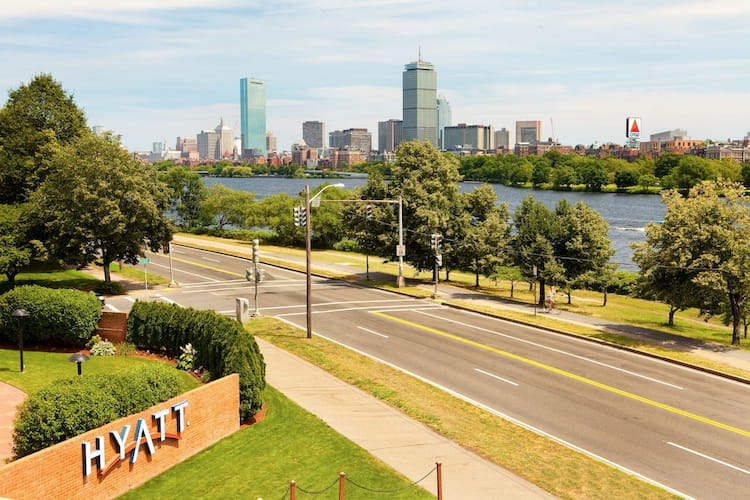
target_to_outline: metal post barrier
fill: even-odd
[[[291,482],[290,480],[290,500],[296,500],[296,481],[292,480]]]
[[[339,477],[339,500],[344,500],[344,492],[345,478],[345,474],[344,472],[340,472]]]
[[[440,462],[436,462],[437,474],[437,498],[438,500],[442,500],[443,499],[442,492],[442,463]]]

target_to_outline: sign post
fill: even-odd
[[[138,262],[144,264],[145,284],[145,288],[146,294],[148,297],[148,281],[147,264],[151,262],[149,258],[140,258]]]

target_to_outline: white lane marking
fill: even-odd
[[[170,304],[175,304],[181,307],[183,307],[181,305],[170,299],[159,294],[156,294],[155,297],[156,297],[160,300],[161,300]]]
[[[384,335],[382,334],[369,329],[361,326],[358,326],[357,328],[369,333],[375,335],[385,338],[390,338],[386,335]]]
[[[221,281],[216,279],[198,274],[174,268],[174,273],[180,273],[192,276],[198,277],[205,280],[216,282]],[[157,264],[152,262],[152,266],[159,267],[164,269],[168,269],[170,267],[167,265]]]
[[[134,298],[127,296],[123,298],[125,298],[125,300],[127,300],[133,303],[136,301]]]
[[[184,288],[196,288],[208,286],[215,286],[219,284],[231,284],[247,282],[247,280],[238,278],[238,279],[220,281],[218,282],[215,281],[211,282],[203,282],[191,283],[184,285]]]
[[[120,312],[114,305],[110,304],[107,304],[103,307],[113,312]]]
[[[204,260],[216,263],[221,263],[221,261],[220,260],[207,257],[200,257]]]
[[[482,374],[501,381],[514,386],[519,386],[519,384],[512,381],[496,375],[477,368],[474,370]]]
[[[672,442],[667,442],[667,444],[703,458],[725,466],[743,473],[749,475],[750,475],[750,471],[741,468],[720,460],[691,449]]]
[[[419,311],[415,312],[444,321],[455,323],[461,326],[468,327],[513,340],[561,354],[585,361],[607,368],[657,383],[680,390],[684,390],[684,388],[676,385],[641,374],[627,370],[595,360],[555,348],[510,335],[455,320],[450,319]]]
[[[367,303],[371,303],[374,301],[352,301],[348,302],[343,302],[321,303],[316,303],[312,305],[314,306],[334,305],[341,304],[346,304]],[[277,306],[266,308],[264,309],[268,310],[281,309],[286,309],[298,307],[303,307],[305,304],[297,304],[299,305],[281,306]],[[388,306],[391,307],[413,307],[413,304],[403,304],[399,306]],[[393,300],[393,302],[397,302],[400,300]],[[381,307],[379,306],[370,306],[373,307]],[[379,303],[386,301],[378,301]],[[386,310],[392,310],[390,309],[383,309]]]
[[[313,332],[317,336],[353,351],[418,379],[460,399],[533,432],[539,435],[546,437],[574,450],[578,451],[602,462],[687,500],[696,500],[687,495],[664,484],[660,483],[634,471],[558,437],[477,401],[426,378],[409,371],[401,367],[326,336]],[[299,329],[304,329],[304,326],[297,325],[290,321],[281,319],[285,322]]]

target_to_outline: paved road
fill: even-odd
[[[700,498],[747,498],[750,493],[750,428],[746,416],[750,403],[750,388],[741,384],[641,356],[477,314],[447,308],[431,300],[416,299],[317,277],[313,284],[313,326],[314,332],[412,373],[493,412],[545,434],[685,496]],[[158,299],[233,314],[235,297],[253,298],[253,287],[243,279],[247,260],[178,247],[172,255],[175,279],[185,284],[182,288],[160,292]],[[267,267],[267,281],[261,284],[260,311],[305,328],[305,295],[304,274]],[[166,257],[152,254],[152,265],[160,275],[168,275]]]

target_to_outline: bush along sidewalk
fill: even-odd
[[[233,373],[240,374],[240,420],[245,421],[262,409],[262,393],[266,385],[265,378],[265,363],[255,340],[238,322],[215,312],[184,308],[171,304],[137,301],[130,312],[127,323],[128,329],[127,340],[142,349],[161,351],[172,357],[178,357],[183,351],[183,347],[190,343],[195,350],[194,366],[201,366],[210,373],[211,377],[218,378]]]

